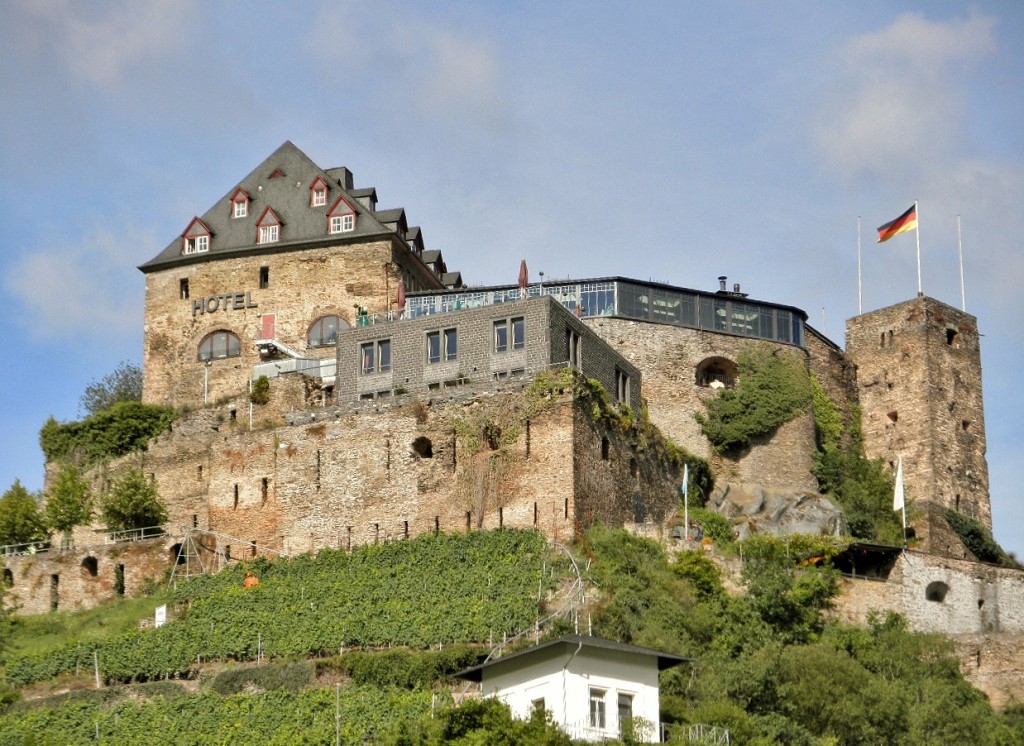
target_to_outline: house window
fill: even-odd
[[[605,699],[606,691],[604,690],[591,687],[589,690],[589,727],[597,729],[604,729],[606,726],[606,708]]]
[[[531,700],[531,711],[541,713],[545,712],[546,708],[545,698],[542,697]]]
[[[456,327],[427,333],[427,358],[429,364],[452,361],[457,359],[458,340]]]
[[[260,268],[259,277],[259,289],[267,289],[269,286],[269,267],[265,266]]]
[[[625,736],[625,731],[633,718],[633,695],[619,692],[617,698],[618,721],[620,732]]]
[[[316,320],[311,326],[308,333],[307,338],[309,346],[314,347],[332,346],[336,344],[338,332],[349,328],[348,324],[337,315],[326,315]]]
[[[361,344],[361,374],[366,375],[390,372],[391,368],[391,344],[389,339],[385,339]]]
[[[347,232],[354,230],[355,215],[351,214],[345,214],[347,215],[333,216],[330,219],[330,225],[329,232],[332,234]]]
[[[179,284],[180,295],[181,299],[189,299],[189,280],[186,278],[181,278]]]
[[[615,374],[616,392],[616,399],[618,404],[628,404],[630,399],[630,383],[628,374],[616,368]]]
[[[198,349],[198,360],[205,361],[240,356],[240,341],[238,336],[229,331],[220,330],[207,335],[200,343]]]
[[[233,218],[245,218],[248,214],[248,203],[244,200],[238,200],[233,203]]]
[[[209,235],[199,235],[192,237],[186,237],[184,240],[184,245],[183,254],[191,254],[205,252],[209,249]]]
[[[525,343],[525,322],[523,317],[499,320],[494,322],[494,352],[507,352],[510,348],[514,350],[524,349]]]
[[[581,368],[581,339],[579,334],[571,329],[567,329],[567,360],[569,367],[577,368]]]
[[[259,236],[258,243],[263,244],[277,242],[279,238],[279,225],[269,225],[267,226],[261,226],[259,230]]]
[[[317,207],[326,205],[327,197],[327,192],[326,188],[317,188],[312,191],[312,197],[311,206]]]

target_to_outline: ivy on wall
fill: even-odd
[[[741,351],[737,357],[739,375],[735,388],[722,390],[717,396],[705,402],[706,414],[696,413],[695,417],[715,451],[720,454],[734,452],[750,445],[752,439],[772,434],[777,428],[810,408],[812,399],[809,375],[802,361],[794,355],[782,353],[766,344],[754,344]]]
[[[145,404],[135,401],[125,401],[113,404],[105,410],[76,422],[59,423],[51,416],[40,430],[40,444],[47,462],[77,461],[83,467],[105,460],[116,458],[138,450],[143,450],[149,440],[169,428],[177,415],[176,409]]]

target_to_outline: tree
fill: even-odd
[[[71,533],[74,527],[87,524],[92,516],[92,497],[88,484],[78,467],[72,464],[67,464],[60,471],[50,491],[45,508],[47,523],[51,529],[63,532],[62,548],[69,548],[71,544]]]
[[[12,485],[0,498],[0,545],[23,544],[47,539],[47,529],[42,515],[39,509],[37,497],[31,493],[16,479]]]
[[[107,409],[115,403],[129,401],[141,401],[143,377],[141,368],[128,361],[122,361],[113,372],[87,385],[79,403],[80,411],[84,411],[85,415],[94,415]]]
[[[115,531],[137,529],[161,525],[168,519],[166,508],[158,497],[155,483],[149,481],[140,469],[131,469],[113,483],[107,496],[101,506],[101,516],[108,530]]]

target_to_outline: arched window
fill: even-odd
[[[707,358],[696,367],[695,384],[702,387],[721,388],[731,388],[735,386],[738,371],[736,364],[726,358],[716,356]]]
[[[230,331],[220,330],[208,334],[200,343],[198,349],[198,360],[205,361],[240,356],[240,342],[239,337]]]
[[[332,346],[337,342],[337,333],[350,328],[347,322],[338,315],[325,315],[316,320],[310,327],[307,338],[309,346],[313,347]]]

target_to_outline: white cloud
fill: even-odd
[[[855,37],[839,52],[841,82],[822,109],[817,120],[817,141],[827,161],[848,177],[886,177],[892,173],[895,165],[918,177],[939,159],[944,165],[961,138],[967,107],[967,90],[963,69],[996,53],[995,18],[973,15],[965,20],[930,21],[919,15],[908,13],[881,30]]]
[[[123,0],[104,3],[85,3],[74,0],[21,0],[6,13],[5,23],[11,23],[22,32],[24,42],[48,57],[60,59],[69,74],[102,88],[111,88],[120,84],[131,70],[148,67],[187,39],[188,22],[196,6],[192,0]]]
[[[134,254],[134,247],[155,245],[154,236],[130,229],[116,233],[107,228],[99,228],[79,243],[65,243],[60,248],[35,250],[11,262],[2,278],[6,292],[19,301],[14,314],[15,321],[29,332],[34,339],[49,340],[67,338],[68,334],[109,344],[112,337],[137,335],[141,320],[141,294],[136,291],[126,292],[125,288],[139,283]]]
[[[327,8],[316,21],[310,47],[334,69],[334,74],[345,79],[350,85],[359,79],[385,91],[400,112],[459,118],[469,115],[486,121],[502,108],[499,93],[501,67],[494,45],[480,33],[458,30],[394,6],[357,6],[342,4]]]

